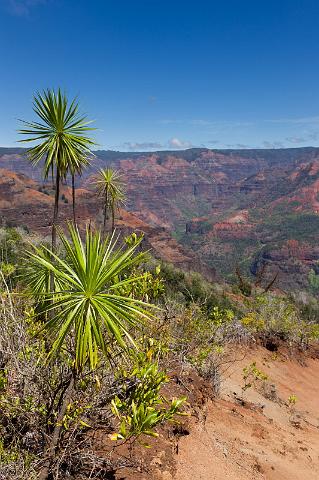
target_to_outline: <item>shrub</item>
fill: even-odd
[[[53,352],[55,336],[61,334],[61,327],[54,327],[53,335],[49,333],[54,321],[70,320],[73,315],[63,315],[63,307],[69,308],[67,297],[72,291],[74,277],[81,278],[86,289],[83,270],[84,260],[76,262],[76,254],[86,252],[92,269],[99,259],[89,249],[97,247],[99,255],[105,259],[98,237],[92,233],[85,248],[80,247],[80,238],[73,229],[70,241],[63,236],[63,244],[68,253],[54,255],[43,247],[36,247],[30,256],[26,278],[28,287],[33,292],[34,302],[26,295],[12,295],[6,283],[0,286],[0,319],[2,331],[0,338],[0,437],[2,441],[0,448],[0,478],[7,480],[29,480],[38,477],[39,471],[48,465],[49,472],[54,472],[54,478],[65,478],[72,473],[90,470],[93,478],[96,472],[111,470],[113,464],[92,452],[92,437],[85,432],[91,428],[104,428],[106,432],[114,431],[114,424],[120,415],[120,434],[131,441],[143,434],[155,435],[155,427],[179,414],[184,399],[165,400],[161,388],[170,380],[159,366],[159,359],[166,353],[166,347],[156,340],[147,340],[149,329],[147,322],[141,323],[140,329],[135,321],[126,327],[125,332],[111,331],[107,334],[105,324],[101,327],[106,338],[104,355],[94,356],[92,363],[87,355],[75,371],[76,352],[74,338],[78,325],[62,332],[63,341]],[[122,249],[109,249],[111,259],[103,263],[101,284],[105,282],[100,295],[102,299],[109,298],[114,302],[115,314],[110,309],[110,301],[106,306],[112,319],[118,321],[118,308],[127,320],[129,316],[123,307],[125,300],[132,314],[132,305],[147,306],[140,299],[159,296],[162,286],[159,268],[149,273],[143,264],[145,257],[141,252],[131,259],[137,243]],[[54,291],[51,292],[50,271],[54,271]],[[129,338],[131,347],[125,344],[123,349],[123,333]],[[79,268],[78,275],[68,277],[67,272]],[[145,315],[139,307],[136,311],[137,318]],[[71,247],[72,240],[77,249],[76,253]],[[139,355],[133,345],[140,345]],[[58,440],[51,449],[51,445],[54,438]],[[55,300],[53,314],[51,299]],[[121,270],[118,265],[120,261],[124,262]],[[115,342],[119,335],[122,342]],[[91,336],[86,327],[86,335]]]
[[[244,392],[248,389],[256,385],[259,381],[264,382],[268,379],[268,376],[256,366],[256,362],[253,362],[247,366],[243,368],[243,378],[244,384],[242,387],[242,392]]]
[[[113,440],[134,440],[142,435],[157,437],[156,427],[166,421],[172,421],[176,415],[182,415],[181,406],[185,402],[186,397],[171,400],[169,403],[161,393],[162,387],[170,381],[165,372],[161,371],[157,361],[150,360],[152,354],[149,349],[147,352],[137,355],[134,366],[129,372],[125,371],[122,372],[122,377],[125,381],[125,388],[120,397],[116,395],[112,401],[112,410],[119,420],[119,431],[111,436]]]
[[[251,300],[247,301],[247,312],[241,319],[242,325],[255,335],[262,339],[265,344],[271,339],[277,342],[280,340],[288,342],[290,345],[297,344],[306,349],[310,341],[319,339],[319,324],[304,320],[302,313],[293,301],[286,297],[275,295],[271,293],[266,293],[268,294],[260,295]]]
[[[213,307],[217,306],[221,308],[232,308],[231,302],[229,300],[222,292],[220,286],[207,281],[201,274],[194,272],[185,272],[176,268],[172,264],[162,263],[161,270],[161,275],[165,283],[166,292],[168,297],[176,300],[180,303],[188,305],[196,303],[200,304],[207,312],[211,311]]]

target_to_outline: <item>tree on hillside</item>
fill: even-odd
[[[74,367],[61,399],[56,422],[47,449],[47,460],[39,477],[40,480],[47,480],[50,468],[59,439],[64,415],[73,395],[75,382],[86,367],[91,372],[96,369],[100,353],[110,355],[114,342],[124,350],[127,349],[128,344],[135,345],[129,330],[143,323],[143,319],[148,318],[148,313],[151,306],[130,296],[123,296],[118,292],[137,279],[126,275],[136,266],[139,265],[144,257],[143,253],[135,254],[140,241],[138,239],[131,245],[123,249],[118,248],[112,239],[102,239],[100,233],[94,233],[88,228],[83,242],[76,226],[68,224],[68,233],[69,239],[60,229],[59,234],[64,250],[63,258],[45,247],[33,247],[33,251],[29,253],[28,284],[36,303],[42,305],[42,318],[47,318],[43,330],[51,344],[48,359],[53,360],[67,350],[72,355]],[[51,283],[45,280],[52,274],[55,281],[54,289],[50,289]]]
[[[119,171],[108,168],[102,169],[98,173],[95,178],[94,182],[97,188],[98,193],[103,199],[104,204],[103,213],[103,234],[105,234],[106,228],[106,224],[109,213],[111,214],[111,230],[113,234],[115,227],[115,211],[120,205],[124,203],[125,199],[125,195],[124,190],[125,185],[122,179],[122,176]]]
[[[33,165],[37,165],[40,161],[44,159],[43,174],[45,180],[51,174],[55,184],[55,198],[52,228],[52,251],[56,250],[56,228],[58,219],[60,187],[61,180],[66,178],[68,172],[72,175],[80,172],[89,162],[90,148],[94,143],[85,133],[93,129],[88,126],[91,122],[87,121],[86,116],[80,115],[78,102],[74,98],[71,102],[60,90],[47,89],[41,93],[35,94],[33,102],[33,111],[40,120],[31,122],[22,120],[24,128],[20,129],[19,134],[27,136],[20,142],[35,142],[36,145],[28,149],[28,157]],[[73,202],[75,202],[75,195],[73,190]]]

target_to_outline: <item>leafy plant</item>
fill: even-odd
[[[265,382],[268,378],[268,375],[264,373],[264,372],[257,368],[256,363],[257,362],[253,362],[247,366],[243,368],[243,376],[244,384],[242,387],[242,392],[244,392],[248,389],[257,384],[255,383],[259,381]]]
[[[177,415],[182,415],[181,408],[187,397],[172,400],[169,403],[161,393],[161,389],[170,380],[164,372],[160,371],[158,363],[150,360],[150,354],[137,354],[135,367],[129,372],[122,372],[126,387],[122,393],[121,397],[117,396],[112,400],[112,410],[119,420],[119,431],[113,434],[111,438],[114,440],[126,440],[135,439],[142,435],[157,437],[158,433],[154,429],[163,422],[172,420]]]
[[[296,395],[295,394],[291,394],[288,398],[288,405],[290,406],[294,406],[296,404],[298,399]]]
[[[153,271],[145,270],[139,266],[138,266],[123,276],[130,277],[135,279],[134,281],[122,287],[118,292],[122,295],[130,296],[147,302],[154,301],[163,295],[165,291],[165,285],[163,280],[160,276],[160,266],[157,266]]]
[[[129,332],[129,328],[137,325],[148,317],[147,311],[151,306],[139,300],[117,294],[120,289],[133,282],[135,278],[120,278],[121,274],[127,270],[132,268],[141,261],[143,253],[134,255],[138,244],[124,250],[116,247],[116,242],[111,239],[102,240],[99,233],[94,233],[87,227],[84,243],[76,226],[68,225],[70,241],[60,229],[59,233],[60,239],[65,250],[65,259],[45,247],[33,247],[33,251],[29,252],[29,258],[37,268],[29,270],[29,286],[35,299],[46,299],[50,301],[44,304],[41,313],[52,312],[52,317],[45,323],[44,328],[54,340],[48,358],[54,358],[63,348],[68,335],[74,335],[74,355],[76,371],[81,371],[88,360],[91,370],[97,366],[99,350],[108,355],[108,350],[105,336],[109,334],[110,340],[114,339],[123,348],[127,348],[127,342],[135,344]],[[43,292],[48,285],[45,280],[52,272],[56,283],[53,291]]]
[[[139,242],[125,249],[116,248],[116,242],[111,238],[102,240],[99,232],[93,233],[89,227],[86,230],[85,238],[83,242],[76,225],[68,224],[69,240],[61,229],[58,233],[65,252],[64,258],[46,247],[33,247],[33,251],[28,255],[34,268],[29,269],[29,287],[37,303],[40,307],[38,314],[46,319],[42,330],[50,343],[48,359],[53,361],[70,349],[73,362],[72,374],[68,378],[64,392],[60,400],[59,411],[48,449],[47,460],[38,479],[43,480],[48,478],[50,467],[59,438],[64,419],[73,394],[75,382],[86,366],[92,371],[96,369],[100,353],[107,357],[113,352],[114,344],[127,351],[128,344],[136,345],[129,330],[140,325],[148,318],[151,306],[139,300],[117,294],[119,289],[135,280],[131,278],[120,279],[122,273],[133,268],[143,257],[143,253],[135,254]],[[47,280],[52,273],[55,282],[53,291],[51,282]]]
[[[265,342],[271,338],[275,341],[286,340],[297,343],[301,341],[308,328],[303,321],[300,313],[295,304],[286,297],[267,293],[267,294],[256,296],[253,300],[248,302],[247,305],[249,310],[241,320],[242,325],[250,331],[260,336]]]

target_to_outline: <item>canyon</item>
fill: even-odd
[[[101,221],[102,207],[94,192],[93,182],[94,172],[99,168],[109,166],[120,170],[126,185],[127,202],[118,215],[118,228],[124,232],[134,229],[145,233],[145,242],[153,251],[155,255],[182,268],[199,271],[212,280],[218,278],[234,282],[236,268],[252,280],[262,269],[265,283],[276,274],[278,288],[290,290],[308,290],[314,287],[309,284],[309,273],[319,274],[319,148],[308,147],[291,149],[225,150],[193,149],[178,151],[133,153],[129,152],[96,151],[90,166],[77,181],[78,215],[81,223],[89,219],[95,222]],[[41,175],[41,166],[35,168],[29,163],[24,149],[0,148],[0,214],[3,220],[12,224],[23,225],[42,234],[47,234],[50,225],[53,194],[50,184],[44,184]],[[61,194],[61,220],[70,217],[71,194],[69,185],[64,185]]]

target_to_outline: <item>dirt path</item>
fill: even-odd
[[[301,364],[297,361],[288,360],[284,355],[275,355],[261,349],[248,352],[244,360],[235,364],[222,386],[221,399],[208,403],[203,420],[193,424],[190,435],[181,438],[178,447],[178,453],[175,457],[177,470],[173,478],[179,480],[317,480],[319,479],[319,360],[309,358]],[[244,394],[249,406],[243,406],[236,402],[234,394],[241,395],[242,367],[255,360],[258,367],[269,375],[269,384],[275,385],[277,401],[268,400],[254,389],[250,389]],[[285,404],[290,394],[295,394],[298,398],[294,413]],[[263,408],[254,408],[258,404]]]

